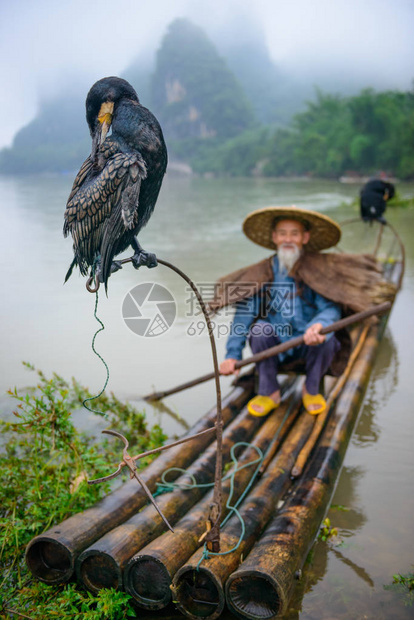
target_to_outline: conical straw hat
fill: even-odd
[[[341,235],[341,230],[339,225],[327,216],[317,212],[292,206],[286,207],[268,207],[256,210],[248,215],[243,224],[243,231],[249,239],[261,246],[274,250],[278,249],[272,239],[272,233],[278,220],[288,219],[301,221],[306,229],[310,231],[310,241],[303,247],[308,251],[318,251],[329,248],[336,245],[340,239]]]

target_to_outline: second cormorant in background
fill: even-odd
[[[66,206],[64,228],[64,235],[72,234],[75,257],[68,271],[65,281],[70,277],[74,266],[78,265],[82,275],[87,275],[90,267],[95,266],[98,277],[107,286],[107,281],[112,271],[119,269],[121,265],[112,259],[131,245],[134,250],[133,263],[136,268],[142,265],[153,267],[157,265],[156,255],[143,251],[135,237],[149,219],[156,203],[167,164],[167,152],[161,128],[157,120],[151,112],[140,104],[136,92],[128,82],[116,77],[107,77],[96,82],[89,91],[86,101],[86,116],[92,139],[92,152],[82,166],[75,180]],[[110,127],[113,135],[106,137]]]
[[[395,188],[393,184],[382,179],[377,179],[375,178],[368,181],[361,190],[360,195],[360,211],[363,221],[371,222],[375,220],[385,225],[387,223],[383,215],[386,209],[387,200],[393,198],[395,194]]]

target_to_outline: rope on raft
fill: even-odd
[[[230,479],[230,488],[228,498],[226,503],[226,507],[229,512],[219,527],[223,528],[231,516],[235,515],[239,519],[241,526],[241,533],[237,544],[232,548],[224,552],[216,552],[210,551],[205,542],[203,554],[197,566],[197,569],[203,560],[207,559],[211,556],[222,555],[228,555],[237,549],[240,545],[243,539],[245,531],[245,526],[243,517],[239,514],[238,507],[249,492],[259,472],[265,456],[260,448],[250,443],[244,442],[238,442],[231,447],[230,456],[235,466],[232,472],[225,475],[220,479],[223,482]],[[162,483],[157,483],[158,489],[154,496],[155,496],[178,489],[183,490],[197,488],[212,488],[216,483],[208,483],[198,484],[192,475],[188,475],[191,481],[189,484],[168,482],[165,479],[169,472],[176,471],[186,474],[186,470],[172,467],[165,471],[162,476]],[[257,465],[252,475],[248,484],[234,506],[231,502],[234,492],[234,481],[237,473],[253,465]],[[248,448],[253,448],[258,454],[257,458],[239,467],[239,461],[235,454],[235,450],[241,446]],[[283,425],[284,419],[280,426]]]

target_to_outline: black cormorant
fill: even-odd
[[[157,120],[149,110],[141,105],[134,89],[127,81],[117,77],[107,77],[96,82],[89,91],[86,101],[86,117],[92,139],[92,152],[83,164],[74,182],[65,210],[64,235],[71,233],[73,239],[74,259],[67,273],[65,281],[70,277],[74,266],[78,265],[82,275],[87,275],[89,268],[95,266],[99,280],[106,285],[110,274],[120,268],[120,264],[112,259],[131,245],[134,250],[133,263],[136,268],[142,265],[153,267],[157,265],[155,255],[144,251],[137,241],[136,236],[149,219],[156,203],[167,164],[167,152],[161,128]],[[106,137],[110,127],[113,133]]]
[[[360,193],[360,213],[363,221],[371,222],[375,220],[385,225],[387,223],[383,215],[386,209],[387,201],[395,196],[395,188],[393,184],[382,179],[371,179],[365,184]]]

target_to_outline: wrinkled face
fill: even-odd
[[[278,222],[272,234],[272,239],[279,251],[282,248],[288,251],[297,248],[300,252],[304,245],[308,243],[310,238],[310,232],[305,229],[303,224],[299,221],[286,219]]]

